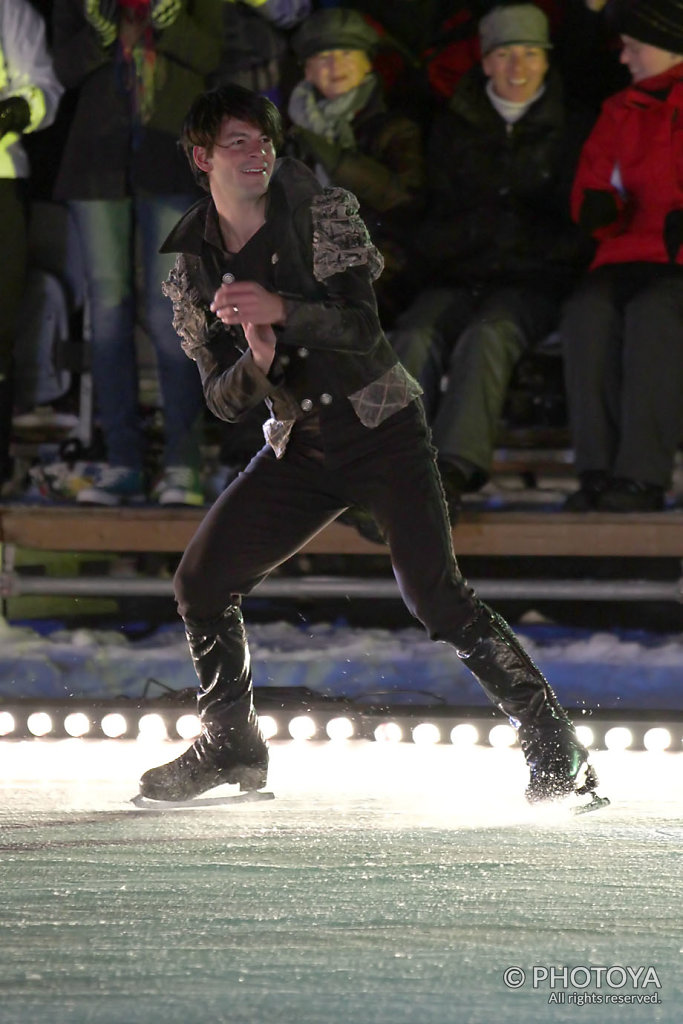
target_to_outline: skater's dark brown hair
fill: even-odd
[[[266,97],[236,84],[229,84],[204,92],[195,98],[186,116],[181,132],[179,141],[189,162],[193,174],[198,184],[208,191],[208,177],[194,162],[192,151],[194,146],[203,147],[210,156],[225,118],[232,118],[252,124],[261,129],[271,140],[276,150],[283,140],[282,120],[278,108]]]

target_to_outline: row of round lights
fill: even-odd
[[[161,715],[150,713],[140,716],[137,725],[139,739],[155,741],[169,739],[167,723]],[[435,723],[423,722],[411,727],[408,736],[415,744],[427,746],[441,743],[444,738],[441,728]],[[288,735],[295,740],[311,740],[318,735],[318,725],[311,715],[299,715],[288,722]],[[129,721],[123,713],[113,712],[104,715],[99,723],[99,729],[107,738],[119,738],[129,733]],[[344,741],[354,737],[356,728],[352,719],[337,716],[325,723],[325,733],[331,741]],[[92,719],[82,712],[72,712],[64,718],[63,729],[70,737],[81,738],[92,732],[93,724]],[[481,741],[480,731],[474,724],[463,722],[452,728],[449,735],[450,742],[457,747],[471,746]],[[653,752],[667,750],[672,746],[673,738],[669,730],[660,726],[645,731],[643,742],[645,749]],[[604,737],[605,747],[609,750],[626,750],[634,744],[633,732],[625,727],[616,726],[607,730]],[[52,718],[47,712],[36,711],[27,717],[26,726],[30,734],[36,737],[48,736],[56,730]],[[402,742],[406,737],[406,732],[397,721],[386,721],[378,724],[373,733],[375,741],[389,743]],[[497,724],[490,729],[486,738],[492,747],[501,748],[513,746],[517,739],[516,731],[507,724]],[[195,714],[184,714],[175,721],[175,732],[181,739],[192,740],[200,733],[200,720]],[[276,718],[262,714],[259,719],[261,729],[266,739],[276,738],[280,730]],[[16,729],[15,719],[10,712],[0,712],[0,737],[12,736]],[[594,744],[594,732],[589,726],[579,725],[576,730],[581,743],[589,747]]]

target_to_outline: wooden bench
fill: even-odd
[[[206,511],[187,509],[161,510],[155,507],[110,509],[8,504],[0,507],[0,541],[2,548],[0,595],[6,597],[27,594],[171,594],[171,583],[166,579],[108,577],[60,578],[21,574],[16,568],[16,549],[51,552],[176,553],[183,551]],[[465,511],[453,532],[455,550],[459,556],[502,556],[528,558],[568,556],[574,559],[608,558],[683,559],[683,510],[639,515],[573,514],[551,511]],[[354,530],[335,521],[314,537],[300,552],[315,564],[315,556],[373,556],[381,562],[378,574],[357,579],[343,575],[323,577],[310,574],[299,577],[274,574],[260,586],[258,594],[289,596],[383,596],[398,595],[390,570],[387,549],[362,538]],[[473,581],[484,597],[538,596],[551,598],[683,600],[681,581],[631,580],[532,580],[532,561],[524,579]]]

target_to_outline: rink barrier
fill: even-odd
[[[422,746],[451,745],[462,750],[473,746],[510,747],[518,745],[516,732],[495,708],[438,706],[377,706],[341,699],[325,699],[304,689],[283,691],[276,688],[256,688],[255,702],[264,735],[269,741],[318,742],[350,742],[361,740],[390,744],[406,742]],[[199,732],[199,723],[188,691],[188,697],[139,702],[129,700],[27,699],[0,702],[0,742],[81,739],[86,740],[191,741]],[[589,749],[626,750],[646,750],[656,753],[683,751],[683,713],[646,710],[581,709],[570,713],[581,740]]]
[[[452,534],[458,556],[512,557],[530,559],[524,577],[471,580],[485,599],[529,599],[617,601],[646,600],[679,602],[683,600],[683,579],[533,579],[533,559],[543,557],[677,559],[683,559],[683,510],[624,515],[600,513],[574,514],[552,511],[464,511]],[[34,595],[85,596],[172,596],[171,580],[142,574],[67,577],[22,573],[17,567],[17,551],[125,554],[156,553],[178,554],[184,550],[205,514],[206,509],[100,508],[11,504],[0,506],[0,598]],[[297,557],[311,569],[304,574],[274,573],[257,588],[257,597],[399,597],[390,569],[387,548],[361,537],[353,528],[334,521],[308,541]],[[313,572],[317,556],[373,556],[373,575],[320,575]]]

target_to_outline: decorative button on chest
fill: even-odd
[[[236,279],[234,274],[230,273],[231,272],[226,272],[222,277],[222,283],[228,285],[234,283]]]
[[[328,393],[323,393],[320,397],[320,401],[322,405],[330,405],[333,401],[333,396]]]
[[[297,351],[298,356],[303,359],[307,358],[309,354],[309,350],[305,347],[299,347]]]
[[[304,412],[310,412],[313,408],[313,402],[310,398],[306,398],[301,401],[301,407]]]

